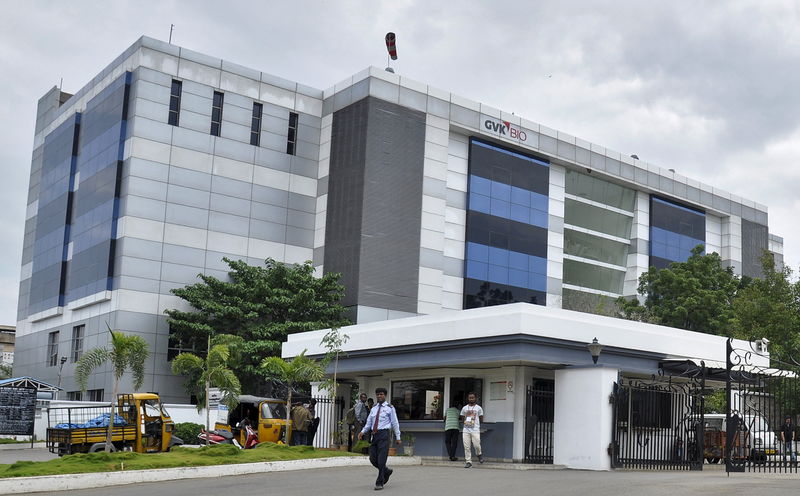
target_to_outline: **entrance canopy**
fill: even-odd
[[[703,360],[695,358],[678,358],[676,359],[667,359],[661,361],[661,368],[666,372],[676,375],[698,377],[702,374],[702,367],[705,366],[706,370],[705,374],[706,379],[724,381],[726,372],[726,362],[715,360]],[[754,378],[760,376],[792,378],[797,378],[797,373],[790,371],[766,366],[745,364],[737,364],[733,366],[732,371],[736,377],[748,375]]]

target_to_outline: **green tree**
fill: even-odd
[[[6,379],[11,378],[12,374],[12,368],[11,364],[1,363],[0,364],[0,379]]]
[[[206,426],[210,426],[209,391],[211,387],[218,387],[222,394],[222,402],[232,409],[239,403],[238,397],[241,393],[241,386],[239,380],[229,366],[237,359],[236,352],[237,348],[241,346],[243,339],[237,336],[225,335],[218,335],[209,338],[206,355],[204,359],[192,353],[181,353],[172,361],[172,372],[177,375],[185,375],[187,379],[186,385],[187,393],[196,395],[198,399],[197,410],[200,411],[204,406],[206,410]]]
[[[94,370],[107,363],[111,363],[113,370],[113,382],[110,413],[105,446],[105,451],[110,453],[112,446],[112,435],[115,416],[115,407],[119,386],[119,382],[128,369],[132,372],[134,390],[138,390],[142,385],[144,378],[144,367],[149,354],[147,342],[141,337],[136,335],[126,335],[120,331],[114,331],[106,324],[111,337],[111,346],[91,349],[81,356],[77,363],[75,374],[76,380],[82,391],[86,390],[89,377]]]
[[[732,309],[735,316],[735,337],[748,340],[767,338],[770,342],[769,350],[772,357],[785,359],[792,356],[797,360],[800,349],[800,282],[792,282],[792,270],[788,267],[777,269],[772,254],[765,252],[761,259],[763,277],[752,280],[751,284],[739,292],[733,303]]]
[[[322,388],[328,390],[331,397],[335,397],[338,386],[337,378],[338,370],[338,363],[340,355],[344,354],[342,347],[349,339],[348,334],[343,334],[339,328],[331,328],[324,336],[320,344],[328,350],[321,364],[325,370],[331,362],[333,365],[333,374],[331,378],[323,383]]]
[[[166,310],[173,337],[185,347],[193,346],[197,350],[204,350],[209,335],[228,334],[240,336],[244,341],[241,351],[242,360],[232,368],[241,382],[243,390],[257,394],[265,392],[267,374],[259,365],[265,356],[279,356],[281,345],[290,333],[344,326],[349,323],[339,302],[343,296],[344,287],[339,283],[339,274],[327,274],[317,278],[310,262],[289,266],[268,258],[264,266],[251,266],[243,261],[223,258],[230,268],[228,281],[222,281],[212,276],[200,275],[201,282],[171,291],[189,303],[195,311]]]
[[[671,264],[669,268],[659,270],[652,266],[639,279],[638,293],[646,298],[643,305],[636,299],[628,300],[621,297],[618,301],[622,315],[626,318],[710,334],[729,335],[733,332],[734,316],[732,303],[743,282],[734,274],[732,268],[722,268],[721,257],[716,253],[703,255],[703,246],[699,245],[692,250],[692,254],[686,262],[676,262]]]
[[[286,416],[287,426],[284,443],[289,444],[289,431],[288,427],[290,419],[290,414],[292,403],[292,394],[300,384],[316,381],[321,381],[325,374],[324,367],[315,360],[305,356],[305,350],[289,362],[278,357],[267,357],[261,363],[261,367],[270,378],[285,385],[287,389],[287,401]]]

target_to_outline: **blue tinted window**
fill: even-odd
[[[479,176],[471,175],[470,178],[470,191],[478,193],[487,196],[491,196],[491,183],[493,182],[488,179]]]
[[[517,187],[511,187],[511,199],[512,203],[524,206],[529,208],[531,201],[531,196],[533,193],[527,190]]]
[[[476,211],[486,213],[490,213],[490,197],[475,193],[470,193],[470,198],[469,208]]]
[[[510,218],[511,212],[511,206],[510,202],[494,198],[492,198],[490,204],[490,214],[499,217],[506,218]]]

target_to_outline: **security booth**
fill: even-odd
[[[375,387],[385,387],[397,412],[402,432],[413,436],[416,455],[446,459],[443,416],[448,407],[463,405],[468,392],[475,392],[485,413],[480,436],[484,455],[488,460],[555,464],[571,468],[611,470],[614,443],[625,445],[629,438],[614,440],[616,425],[625,425],[632,443],[640,442],[645,429],[652,431],[674,421],[687,403],[691,405],[691,392],[674,388],[665,393],[675,400],[665,403],[656,392],[627,394],[629,405],[623,414],[620,389],[633,386],[632,381],[665,375],[661,364],[666,360],[724,360],[725,339],[717,336],[531,304],[519,303],[355,325],[341,329],[349,337],[337,366],[338,382],[356,384],[359,390],[374,398]],[[282,352],[285,359],[305,351],[308,356],[322,357],[326,351],[320,344],[324,330],[289,335]],[[690,433],[671,436],[672,442],[663,456],[675,456],[678,436],[682,439],[681,457],[686,457]],[[349,397],[350,385],[341,386],[338,395]],[[647,412],[635,411],[635,405],[649,405]],[[693,426],[691,416],[680,425]]]

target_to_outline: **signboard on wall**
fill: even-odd
[[[506,396],[508,385],[508,381],[498,381],[494,382],[490,382],[490,388],[489,392],[490,396],[489,398],[491,401],[502,400],[506,400]]]
[[[32,436],[34,432],[34,425],[36,409],[36,398],[37,390],[34,388],[14,387],[8,386],[0,386],[0,434],[21,435],[27,435]]]

